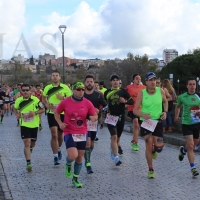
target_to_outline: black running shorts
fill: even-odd
[[[21,127],[21,138],[24,139],[31,139],[31,141],[36,141],[37,139],[37,137],[38,127],[34,128],[30,128],[22,126]]]
[[[61,132],[63,132],[60,128],[56,120],[55,119],[54,114],[48,113],[47,112],[47,116],[49,127],[50,128],[55,126],[58,127],[58,131]],[[62,114],[60,114],[60,118],[63,123],[64,120],[64,115]]]
[[[140,126],[140,134],[142,137],[143,137],[151,133],[152,133],[153,136],[162,137],[163,139],[163,128],[162,121],[160,121],[157,123],[157,127],[156,125],[154,132],[152,132]],[[140,119],[139,123],[141,126],[142,122]]]
[[[86,137],[86,141],[76,142],[74,141],[72,135],[70,134],[68,134],[64,136],[65,146],[66,144],[66,149],[73,147],[77,148],[77,150],[85,150],[86,148],[87,134]]]
[[[182,124],[182,130],[183,136],[189,135],[193,135],[194,140],[195,139],[198,139],[199,138],[200,124],[199,122],[198,124],[188,125]]]

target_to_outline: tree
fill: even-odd
[[[38,64],[36,67],[36,74],[40,74],[40,66]]]
[[[35,65],[33,57],[33,55],[30,59],[30,65]]]
[[[75,76],[78,80],[83,81],[84,79],[87,74],[86,70],[84,68],[79,68],[81,69],[77,69],[75,72]]]

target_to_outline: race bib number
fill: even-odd
[[[93,122],[89,120],[87,120],[87,127],[88,131],[97,131],[97,129],[98,121]]]
[[[29,116],[29,113],[23,113],[22,116],[24,122],[32,122],[34,118]]]
[[[0,104],[3,104],[3,100],[0,100]]]
[[[10,100],[9,99],[7,96],[5,99],[6,102]]]
[[[72,139],[73,137],[74,142],[79,142],[86,141],[86,134],[72,134]]]
[[[141,127],[142,127],[152,132],[154,132],[156,126],[158,122],[157,120],[147,119],[149,120],[144,120],[141,125]]]
[[[58,106],[58,104],[52,104],[51,107],[50,111],[51,110],[53,113],[55,111]]]
[[[105,121],[105,123],[115,126],[117,124],[119,117],[118,116],[108,115],[107,114]]]

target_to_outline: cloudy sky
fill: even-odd
[[[162,58],[163,49],[168,48],[174,48],[178,50],[179,54],[187,53],[189,49],[193,49],[200,46],[200,0],[98,0],[56,0],[0,0],[0,59],[10,59],[14,55],[23,54],[26,58],[32,55],[37,58],[41,54],[47,53],[54,54],[58,57],[62,56],[62,45],[61,34],[58,27],[63,24],[67,26],[65,34],[65,56],[72,58],[99,58],[103,59],[116,58],[125,58],[128,52],[138,55],[142,55],[146,53],[151,58]]]

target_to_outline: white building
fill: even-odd
[[[166,64],[167,64],[173,60],[177,57],[178,57],[178,51],[175,49],[164,49],[163,52],[163,59]]]

